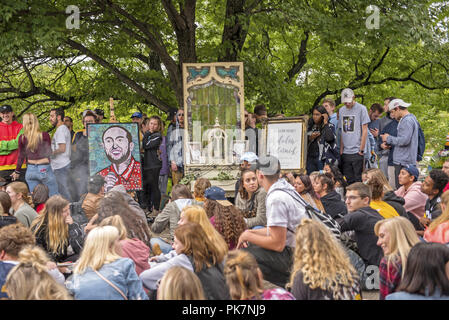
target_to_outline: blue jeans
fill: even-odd
[[[68,178],[69,174],[70,164],[65,167],[59,169],[55,169],[54,172],[58,186],[59,191],[60,195],[70,202],[72,201],[68,187]]]
[[[155,243],[158,243],[163,254],[165,254],[169,253],[173,249],[172,245],[166,242],[160,238],[151,238],[150,243],[150,244],[152,248]]]
[[[28,185],[30,192],[32,192],[37,184],[41,183],[47,186],[49,190],[49,195],[50,197],[59,193],[55,175],[50,165],[48,164],[37,165],[33,164],[27,164],[27,168],[25,176],[25,179]]]

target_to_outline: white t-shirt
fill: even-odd
[[[291,195],[284,191],[275,189],[293,189],[294,193],[295,190],[292,185],[287,182],[283,179],[280,179],[272,185],[268,191],[266,201],[267,227],[278,226],[287,228],[286,246],[295,247],[296,242],[294,233],[302,218],[307,218],[305,208],[296,201]]]
[[[65,152],[51,157],[51,166],[53,170],[60,169],[65,167],[70,164],[71,148],[71,135],[69,129],[64,125],[60,125],[57,129],[52,139],[51,143],[51,147],[52,151],[54,151],[59,148],[59,144],[65,143],[66,147]]]

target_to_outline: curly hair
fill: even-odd
[[[292,287],[295,278],[298,272],[303,273],[303,281],[312,289],[320,288],[321,290],[330,292],[335,300],[346,299],[351,299],[348,292],[358,280],[357,274],[342,246],[338,242],[338,241],[322,223],[309,219],[302,219],[296,230],[296,243],[293,269],[290,280],[286,287]]]
[[[204,206],[204,208],[208,216],[215,216],[215,226],[217,230],[223,237],[228,246],[232,246],[232,243],[237,244],[240,236],[245,230],[247,228],[242,212],[235,207],[234,205],[224,206],[220,204],[215,200],[206,199]]]
[[[263,285],[257,261],[251,253],[241,250],[234,250],[229,252],[225,262],[224,271],[226,282],[229,288],[231,297],[233,300],[260,299],[263,291]]]
[[[22,249],[19,255],[19,264],[14,267],[8,274],[5,284],[5,288],[10,298],[14,300],[72,300],[72,298],[67,290],[64,286],[57,283],[48,272],[47,264],[50,260],[42,248],[36,246],[34,247],[30,246]]]
[[[107,196],[100,201],[96,223],[96,224],[100,224],[102,220],[110,216],[119,215],[122,219],[128,233],[128,238],[136,238],[144,242],[148,247],[150,244],[151,234],[147,222],[142,218],[132,211],[128,204],[120,192],[116,191],[110,191]]]
[[[35,238],[30,229],[26,227],[19,223],[15,223],[4,227],[0,229],[0,251],[4,251],[10,256],[14,257],[18,257],[20,250],[24,247],[28,245],[35,245]]]

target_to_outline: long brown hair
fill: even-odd
[[[204,208],[208,216],[215,216],[215,224],[216,228],[224,238],[229,247],[232,242],[237,244],[238,240],[240,236],[245,230],[247,228],[242,212],[233,205],[225,206],[220,204],[214,200],[206,199],[204,206]]]
[[[35,235],[44,230],[49,252],[56,254],[63,253],[68,243],[68,226],[63,215],[63,209],[70,203],[60,195],[54,195],[48,199],[42,212],[32,223],[31,228]]]
[[[246,169],[242,171],[241,176],[239,182],[239,187],[238,191],[242,199],[243,199],[247,200],[249,197],[248,193],[244,187],[244,177],[247,173],[251,172],[255,174],[257,178],[256,172],[254,170]]]
[[[205,266],[208,267],[221,263],[225,257],[222,253],[217,250],[215,245],[210,241],[203,229],[199,224],[191,222],[178,226],[175,231],[175,236],[184,246],[180,253],[193,257],[194,267],[195,271],[198,272],[202,270]]]

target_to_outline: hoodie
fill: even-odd
[[[424,216],[425,210],[425,206],[428,196],[421,191],[421,187],[422,183],[418,181],[412,184],[406,191],[403,185],[397,190],[395,192],[396,196],[403,197],[405,201],[404,208],[407,212],[411,212],[414,215],[419,219]]]
[[[320,198],[321,201],[324,207],[326,213],[330,215],[333,218],[340,218],[347,214],[347,208],[345,204],[342,200],[340,195],[334,190],[331,191],[331,192]]]
[[[400,216],[405,216],[406,218],[406,211],[404,208],[405,201],[404,198],[397,196],[394,191],[388,191],[388,192],[384,194],[383,201],[387,202],[387,203],[395,209]]]
[[[23,125],[17,122],[18,121],[14,121],[10,124],[0,122],[0,170],[15,170],[19,154],[18,145],[19,136],[23,134]],[[22,168],[24,168],[27,166],[23,163]]]

